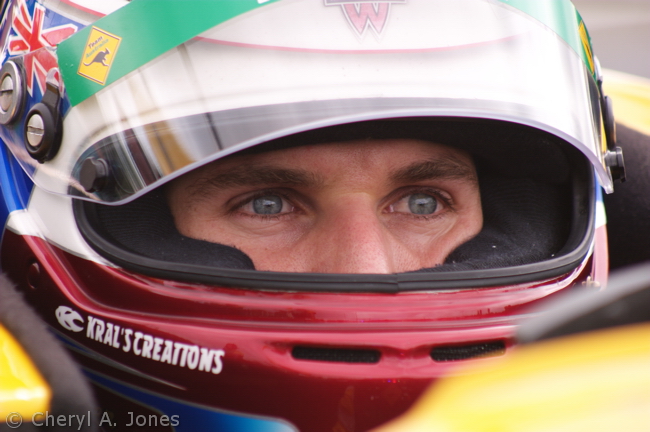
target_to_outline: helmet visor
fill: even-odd
[[[129,74],[70,109],[65,119],[63,142],[58,156],[42,165],[35,162],[10,137],[4,137],[37,185],[53,192],[111,204],[125,203],[199,166],[266,141],[312,129],[367,120],[409,117],[469,117],[510,121],[544,130],[575,146],[591,160],[605,189],[611,189],[611,180],[603,164],[601,126],[596,84],[583,57],[554,30],[518,9],[499,2],[479,0],[395,2],[380,15],[386,3],[372,10],[378,15],[359,28],[347,3],[327,0],[323,3],[282,1],[228,21],[183,44]]]

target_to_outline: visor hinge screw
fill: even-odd
[[[7,125],[15,121],[19,116],[23,109],[25,99],[26,91],[23,85],[23,73],[19,64],[13,61],[9,61],[4,64],[0,70],[0,124]]]
[[[605,164],[610,170],[611,175],[613,180],[619,180],[622,182],[626,182],[626,173],[622,147],[616,145],[612,150],[608,150],[605,154],[604,158]]]
[[[81,165],[79,173],[79,182],[86,192],[91,193],[101,191],[107,183],[109,175],[109,167],[105,160],[101,158],[88,158]]]
[[[42,116],[38,113],[33,113],[26,123],[26,137],[28,142],[32,147],[37,148],[41,146],[43,141],[44,135],[44,121]]]
[[[62,123],[59,111],[59,104],[60,98],[58,82],[52,73],[48,73],[46,90],[41,102],[37,104],[28,112],[24,130],[24,135],[26,142],[26,149],[30,156],[40,163],[50,160],[57,154],[61,143],[62,135]]]
[[[2,81],[0,84],[0,109],[4,112],[8,112],[11,106],[12,102],[14,98],[13,94],[14,92],[14,82],[12,76],[7,74],[2,77]]]

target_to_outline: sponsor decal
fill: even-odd
[[[47,74],[54,69],[58,80],[59,76],[57,59],[54,53],[53,47],[76,32],[77,26],[69,23],[45,28],[48,23],[54,21],[50,18],[46,20],[46,9],[38,3],[34,3],[32,11],[30,11],[26,0],[20,0],[15,4],[11,24],[12,35],[9,39],[8,46],[9,55],[24,55],[24,63],[26,83],[29,94],[33,95],[34,81],[43,94],[45,89]]]
[[[384,30],[389,17],[392,4],[405,4],[407,0],[389,0],[369,1],[347,0],[324,0],[326,6],[339,6],[351,27],[356,33],[360,37],[364,36],[368,28],[371,28],[376,37],[380,37]]]
[[[114,59],[120,44],[121,38],[96,27],[93,26],[89,35],[78,69],[78,74],[86,78],[99,84],[104,85]]]
[[[73,107],[102,90],[104,86],[116,81],[170,50],[188,41],[207,30],[231,19],[260,7],[272,4],[280,0],[166,0],[156,2],[132,1],[94,22],[93,26],[88,26],[80,30],[75,34],[58,44],[57,51],[62,78],[66,85],[68,99]],[[101,33],[115,44],[104,57],[105,62],[91,62],[104,48],[99,49],[91,54],[90,44],[97,40],[91,35]],[[101,71],[96,74],[83,72],[82,63],[89,64]],[[121,42],[119,46],[119,58],[115,58],[118,38]],[[98,0],[93,3],[107,3]]]
[[[56,309],[55,314],[57,319],[61,326],[70,331],[77,332],[83,331],[84,329],[83,325],[84,321],[82,317],[79,313],[68,307],[64,306],[61,306]]]
[[[129,328],[124,328],[119,325],[88,315],[86,326],[83,328],[84,320],[79,313],[66,306],[59,306],[56,310],[55,315],[61,326],[67,330],[77,332],[85,330],[85,336],[90,339],[134,355],[179,367],[216,374],[222,373],[224,351],[206,348],[196,345],[187,344],[159,337]]]

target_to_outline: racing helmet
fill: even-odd
[[[251,430],[354,431],[369,429],[403,412],[434,378],[444,375],[458,362],[486,362],[490,356],[508,355],[517,320],[535,303],[570,289],[599,287],[607,278],[607,247],[601,191],[612,192],[614,179],[625,179],[622,151],[616,145],[611,103],[602,92],[602,78],[582,19],[570,2],[495,0],[334,0],[88,1],[10,0],[3,4],[0,94],[1,181],[6,221],[2,244],[2,267],[82,365],[97,394],[104,427],[143,426],[181,430]],[[164,193],[167,184],[208,164],[231,156],[331,142],[397,138],[424,139],[471,154],[477,169],[484,221],[480,233],[451,252],[442,265],[396,274],[334,274],[258,271],[250,257],[234,247],[184,236],[177,230]]]

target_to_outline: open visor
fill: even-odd
[[[110,204],[125,203],[201,165],[270,140],[313,129],[368,120],[433,117],[457,117],[501,120],[541,129],[573,145],[590,159],[606,192],[612,190],[611,177],[603,162],[604,149],[597,84],[583,54],[553,29],[520,10],[497,1],[480,0],[381,2],[375,12],[385,11],[362,26],[349,16],[353,12],[344,1],[298,2],[287,0],[238,16],[177,47],[114,82],[69,110],[63,123],[63,139],[59,153],[51,160],[39,165],[3,130],[3,137],[37,186],[53,192]]]

